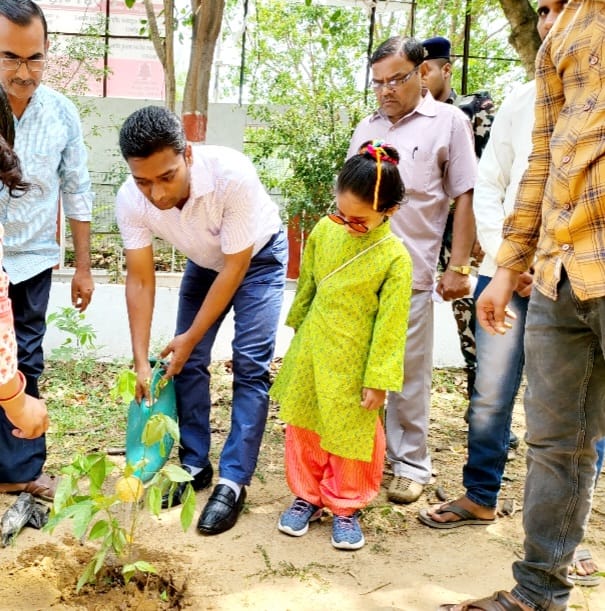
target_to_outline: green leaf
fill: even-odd
[[[69,504],[72,496],[77,488],[75,478],[65,476],[60,479],[55,495],[53,503],[53,511],[57,513],[63,508]]]
[[[96,512],[93,508],[92,503],[86,501],[72,506],[74,512],[72,516],[73,520],[73,530],[75,538],[82,538],[86,533],[93,516]]]
[[[169,463],[162,467],[161,472],[166,478],[172,482],[185,482],[193,480],[193,476],[179,466],[174,464]]]
[[[118,556],[120,555],[127,544],[127,541],[125,529],[123,528],[114,520],[113,523],[113,528],[112,532],[111,545]]]
[[[137,571],[148,574],[157,574],[156,568],[151,564],[145,561],[140,560],[133,563],[123,565],[122,573],[125,583],[128,583]]]
[[[157,486],[148,487],[146,499],[149,510],[154,516],[159,516],[161,510],[161,506],[162,494],[161,489]]]
[[[113,463],[107,459],[106,455],[98,455],[90,466],[88,473],[90,480],[90,492],[91,496],[98,494],[101,490],[107,476],[116,467]]]
[[[128,369],[121,372],[114,386],[110,392],[111,398],[115,400],[121,399],[124,403],[130,404],[135,397],[136,387],[136,371]]]
[[[95,582],[95,573],[94,571],[95,561],[94,557],[86,566],[84,570],[77,583],[76,590],[77,594],[85,584]]]
[[[124,580],[125,584],[128,584],[132,577],[135,575],[136,571],[134,564],[125,564],[122,569],[122,573]]]
[[[154,574],[158,574],[156,569],[151,563],[141,560],[139,560],[134,563],[134,567],[139,571],[145,573]]]
[[[192,486],[188,484],[182,497],[182,506],[180,516],[181,524],[183,531],[187,531],[191,524],[192,523],[195,511],[195,494]]]
[[[103,545],[92,558],[95,560],[93,571],[95,575],[101,570],[105,561],[107,554],[109,550],[109,545]]]
[[[126,6],[130,9],[134,6],[136,0],[124,0]]]
[[[107,520],[98,520],[92,527],[88,537],[91,541],[105,536],[109,531],[110,526]]]
[[[173,438],[178,445],[179,441],[179,433],[178,424],[175,420],[164,414],[159,413],[150,417],[145,426],[141,438],[143,443],[147,446],[151,446],[157,443],[163,444],[165,436],[168,435]],[[163,455],[165,455],[165,449]]]

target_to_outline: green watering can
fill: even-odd
[[[164,414],[177,421],[176,399],[173,380],[171,379],[164,385],[156,396],[156,388],[164,373],[161,368],[155,368],[153,372],[150,387],[150,395],[156,398],[150,407],[144,397],[140,404],[133,400],[129,405],[126,435],[126,463],[134,465],[145,459],[147,463],[135,471],[134,475],[138,477],[144,482],[149,481],[162,467],[167,461],[173,446],[174,440],[170,435],[166,434],[163,440],[164,455],[162,455],[160,441],[147,447],[142,441],[143,430],[149,419],[156,414]]]

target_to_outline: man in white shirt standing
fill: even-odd
[[[285,284],[286,240],[277,207],[263,187],[251,162],[241,152],[218,146],[191,147],[186,141],[179,117],[164,107],[148,106],[128,116],[120,132],[120,149],[132,173],[121,188],[116,199],[116,214],[125,249],[127,270],[126,295],[135,368],[137,375],[136,396],[138,400],[149,394],[148,381],[150,377],[149,346],[155,289],[155,273],[151,238],[155,235],[173,244],[189,258],[181,284],[175,336],[159,355],[171,357],[165,375],[175,379],[181,445],[178,453],[183,466],[193,477],[194,490],[205,488],[212,482],[213,468],[209,461],[211,400],[209,390],[211,349],[218,330],[228,310],[234,309],[232,426],[219,459],[219,480],[198,521],[198,532],[209,536],[229,530],[237,521],[255,468],[268,410],[269,372]],[[186,487],[184,483],[163,500],[164,507],[179,504]]]

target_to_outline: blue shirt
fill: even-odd
[[[34,186],[22,197],[10,197],[7,189],[0,184],[0,221],[4,227],[4,259],[3,264],[12,284],[22,282],[59,263],[60,250],[56,238],[58,202],[60,196],[66,218],[81,221],[91,221],[94,196],[87,167],[87,153],[83,139],[78,112],[73,103],[61,94],[41,84],[36,90],[20,119],[15,119],[15,150],[20,159],[25,180]]]

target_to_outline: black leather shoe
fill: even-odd
[[[221,533],[228,530],[234,526],[243,507],[246,496],[246,488],[242,487],[239,497],[237,499],[234,491],[228,486],[224,484],[220,484],[216,486],[200,516],[197,527],[200,533],[206,535],[213,535]]]
[[[511,430],[510,433],[509,444],[509,448],[512,450],[517,450],[519,446],[519,439],[515,433]]]
[[[190,483],[195,491],[201,490],[206,488],[211,484],[213,475],[213,469],[211,464],[207,464],[198,474],[194,476],[193,480],[189,482],[182,482],[178,484],[172,495],[172,499],[170,499],[170,494],[166,493],[162,498],[162,509],[176,506],[181,504],[182,496],[184,494],[187,484]],[[181,466],[184,470],[190,473],[191,472],[188,466]]]

